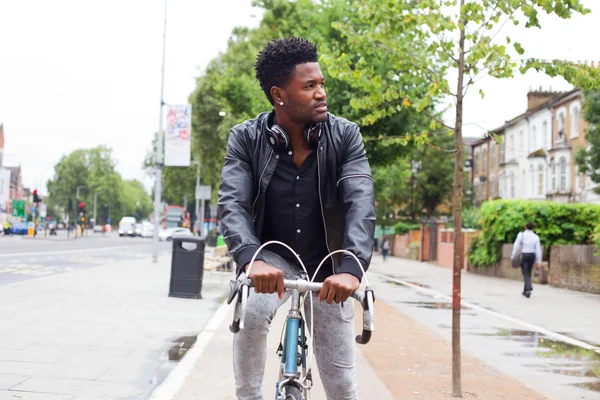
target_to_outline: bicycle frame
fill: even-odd
[[[308,348],[305,331],[305,321],[300,310],[301,293],[296,289],[291,290],[291,306],[286,319],[284,339],[280,354],[281,358],[281,366],[279,379],[276,385],[276,400],[280,399],[282,386],[293,381],[302,389],[306,397],[306,392],[309,388],[301,383],[303,377],[306,377],[306,352]],[[302,374],[298,370],[299,363],[302,367]]]

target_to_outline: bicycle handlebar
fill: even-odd
[[[229,305],[239,293],[235,308],[234,319],[229,329],[233,333],[238,333],[240,329],[244,329],[244,323],[247,306],[247,300],[249,293],[249,288],[254,286],[251,279],[247,278],[240,281],[230,281],[230,293],[227,302]],[[359,344],[367,344],[370,340],[374,327],[374,292],[368,285],[363,292],[356,291],[350,296],[360,303],[363,309],[363,329],[361,334],[356,336],[356,342]],[[284,279],[284,287],[288,290],[297,290],[302,293],[309,291],[320,291],[322,287],[322,283],[311,282],[303,279],[292,280]]]

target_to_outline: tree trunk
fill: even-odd
[[[462,397],[461,376],[460,315],[461,309],[461,271],[464,264],[464,253],[463,248],[462,225],[463,183],[463,170],[464,166],[463,153],[462,125],[463,117],[463,99],[464,71],[465,22],[462,10],[465,0],[461,0],[460,28],[458,68],[458,75],[455,132],[454,133],[456,150],[455,157],[454,190],[454,238],[452,316],[452,397]]]

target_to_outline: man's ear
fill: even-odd
[[[273,86],[270,91],[271,95],[273,98],[276,104],[281,105],[282,102],[284,106],[287,102],[287,96],[285,92],[282,88],[275,86]]]

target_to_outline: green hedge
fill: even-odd
[[[594,244],[594,229],[600,237],[600,206],[591,204],[566,204],[551,202],[512,200],[496,200],[483,203],[480,212],[480,221],[482,225],[482,232],[479,237],[470,244],[468,260],[471,265],[486,266],[500,261],[502,245],[506,243],[513,243],[518,233],[523,230],[524,224],[529,221],[533,222],[535,226],[534,230],[539,236],[548,256],[552,246],[560,244]],[[596,241],[600,243],[600,238],[596,237]]]
[[[407,233],[412,230],[418,230],[420,229],[420,225],[418,224],[402,222],[399,222],[394,225],[394,230],[395,234],[399,235],[403,235]]]

